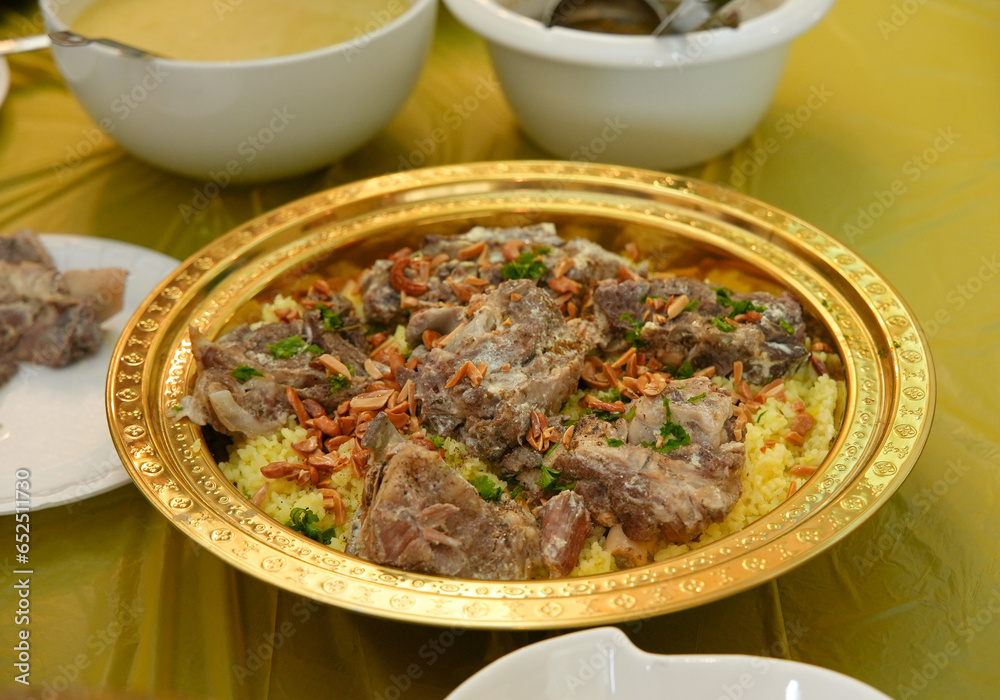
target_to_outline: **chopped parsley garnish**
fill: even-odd
[[[174,404],[176,405],[171,406],[171,410],[176,412],[180,412],[183,411],[183,407],[178,404]]]
[[[231,376],[241,383],[241,384],[256,376],[263,376],[265,374],[256,369],[247,365],[241,365],[231,371]]]
[[[521,253],[516,260],[505,263],[501,269],[501,273],[505,280],[524,279],[532,279],[537,280],[546,274],[548,268],[539,258],[551,249],[543,248]]]
[[[685,312],[693,310],[700,304],[700,299],[693,299],[684,307],[683,311]]]
[[[294,530],[304,535],[325,545],[329,545],[335,535],[335,528],[332,527],[322,531],[315,523],[319,522],[319,517],[311,509],[297,508],[292,509],[290,515],[290,520],[285,524]]]
[[[433,445],[438,449],[443,449],[445,442],[445,438],[437,435],[433,435],[428,438]]]
[[[486,501],[495,501],[500,499],[502,492],[502,488],[491,480],[488,476],[482,474],[472,479],[470,482],[476,489],[482,499]]]
[[[560,443],[555,443],[548,449],[544,455],[544,459],[549,459],[558,448],[560,445]]]
[[[726,332],[733,332],[737,329],[725,320],[721,318],[716,318],[711,321],[712,325],[721,331]]]
[[[323,330],[335,331],[341,329],[344,325],[339,313],[322,304],[318,304],[316,308],[320,314]]]
[[[626,443],[622,439],[616,438],[607,438],[607,442],[610,447],[621,447]]]
[[[674,379],[689,379],[693,377],[694,372],[694,368],[689,360],[685,360],[681,365],[671,368],[667,367],[668,371]]]
[[[339,391],[350,386],[351,382],[350,378],[340,374],[336,374],[328,377],[327,380],[331,395]]]
[[[641,338],[642,330],[645,324],[641,321],[634,320],[630,313],[624,313],[618,319],[630,325],[632,329],[628,330],[623,338],[638,349],[646,348],[646,344]]]
[[[603,421],[612,422],[617,421],[621,416],[621,414],[609,411],[598,409],[593,409],[591,414]]]
[[[898,349],[902,347],[901,344],[895,341],[893,343],[893,347],[894,349]]]
[[[511,499],[514,499],[521,495],[524,490],[524,486],[520,484],[519,484],[512,489],[509,494]]]
[[[756,305],[750,300],[744,300],[738,301],[731,298],[732,291],[726,288],[722,287],[716,290],[717,301],[720,305],[728,307],[734,311],[729,315],[734,315],[745,314],[751,311],[763,313],[767,307]]]
[[[757,417],[755,422],[759,424],[765,413],[766,415],[767,411],[768,410],[764,410],[759,413]]]
[[[626,421],[631,421],[634,417],[636,413],[636,409],[635,406],[631,406],[625,416]]]
[[[538,484],[541,489],[548,490],[555,488],[555,485],[562,472],[552,470],[543,464],[540,468],[541,475]]]
[[[794,334],[794,327],[788,321],[784,319],[779,319],[778,324],[784,331],[790,335]]]
[[[659,453],[666,454],[682,446],[690,443],[690,436],[684,428],[680,424],[674,423],[671,419],[671,413],[669,405],[669,399],[665,397],[663,403],[666,410],[666,421],[660,430],[660,435],[663,439],[662,445],[656,448],[656,443],[646,441],[639,443],[644,447],[650,448]]]
[[[302,337],[297,335],[293,335],[275,343],[266,346],[267,349],[275,359],[287,359],[293,357],[303,351],[307,351],[313,354],[323,354],[322,348],[315,344],[306,344]]]
[[[700,394],[687,399],[688,402],[693,403],[698,401],[706,397],[708,392],[704,392]]]
[[[831,310],[831,306],[828,300],[824,299],[823,299],[821,303],[826,308]]]

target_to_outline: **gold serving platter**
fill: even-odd
[[[882,276],[839,241],[796,218],[747,196],[713,185],[656,172],[599,165],[545,161],[483,163],[410,171],[359,182],[310,196],[256,218],[206,246],[169,276],[135,313],[117,344],[107,387],[108,416],[116,448],[141,492],[184,533],[235,567],[297,594],[360,612],[411,622],[480,628],[552,628],[594,626],[676,611],[740,592],[790,570],[837,543],[885,503],[910,471],[927,437],[935,404],[934,374],[927,344],[912,312]],[[656,268],[693,267],[735,271],[762,288],[786,288],[797,296],[844,361],[847,398],[842,425],[829,456],[808,482],[771,513],[738,532],[689,553],[643,567],[585,578],[505,582],[465,580],[417,574],[372,564],[318,545],[263,514],[228,482],[204,446],[199,427],[170,418],[171,409],[189,390],[196,370],[190,349],[189,324],[213,338],[234,322],[253,315],[253,300],[314,274],[343,274],[430,233],[457,233],[476,225],[523,225],[552,220],[564,236],[587,236],[617,251],[633,241]]]

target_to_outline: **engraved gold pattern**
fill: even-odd
[[[400,620],[484,628],[548,628],[606,624],[683,609],[744,590],[789,570],[838,542],[886,501],[910,471],[924,443],[933,414],[935,388],[929,352],[914,316],[882,277],[836,239],[764,203],[714,185],[654,172],[598,165],[548,161],[470,164],[404,172],[350,184],[305,198],[252,220],[214,241],[162,283],[151,302],[137,310],[118,343],[108,381],[107,402],[114,444],[134,481],[148,499],[193,538],[239,568],[273,584],[320,601]],[[737,533],[692,552],[641,568],[567,581],[488,582],[455,580],[386,569],[321,547],[263,515],[224,479],[202,443],[200,432],[185,421],[173,422],[170,409],[186,394],[194,376],[188,325],[214,336],[272,280],[295,271],[310,270],[314,259],[344,246],[360,265],[428,232],[457,232],[474,225],[515,225],[547,220],[615,247],[633,239],[654,260],[677,249],[739,259],[786,286],[825,324],[845,362],[848,397],[843,426],[830,454],[816,474],[779,509]]]

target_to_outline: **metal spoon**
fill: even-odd
[[[741,0],[680,0],[669,13],[655,0],[554,0],[540,18],[546,26],[558,26],[582,30],[610,33],[652,35],[686,33],[704,26],[734,26],[734,15],[723,11],[727,6]]]
[[[144,59],[163,58],[161,55],[150,52],[106,38],[87,38],[70,31],[58,31],[43,35],[22,37],[0,41],[0,56],[48,48],[53,44],[66,47],[84,46],[92,43],[96,43],[108,47],[125,56]]]

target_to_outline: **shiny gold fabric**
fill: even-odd
[[[686,174],[731,185],[808,220],[849,243],[892,281],[925,323],[937,364],[939,397],[934,429],[913,474],[881,511],[833,550],[775,581],[731,598],[684,612],[622,626],[642,649],[665,653],[738,653],[783,656],[847,673],[897,698],[1000,698],[1000,546],[1000,426],[996,368],[1000,359],[1000,237],[1000,7],[992,0],[840,0],[823,23],[796,43],[775,101],[753,137],[730,153]],[[441,698],[479,668],[518,647],[558,633],[476,632],[411,626],[351,614],[287,594],[233,570],[174,530],[130,485],[82,502],[31,514],[31,692],[46,699],[69,687],[172,698]],[[0,231],[26,226],[42,231],[81,233],[135,242],[181,258],[253,215],[320,189],[405,167],[467,161],[545,157],[519,131],[494,79],[483,43],[442,11],[433,51],[417,90],[393,123],[360,151],[323,171],[268,185],[229,189],[204,200],[204,184],[162,173],[132,158],[98,132],[67,91],[47,52],[11,57],[12,87],[0,114]],[[17,599],[12,515],[0,527],[0,658],[13,658]],[[0,37],[31,32],[31,12],[6,10]],[[0,664],[0,691],[21,689],[11,663]],[[0,468],[6,485],[16,465],[5,463],[0,442]],[[448,134],[441,144],[428,138],[434,127]]]

